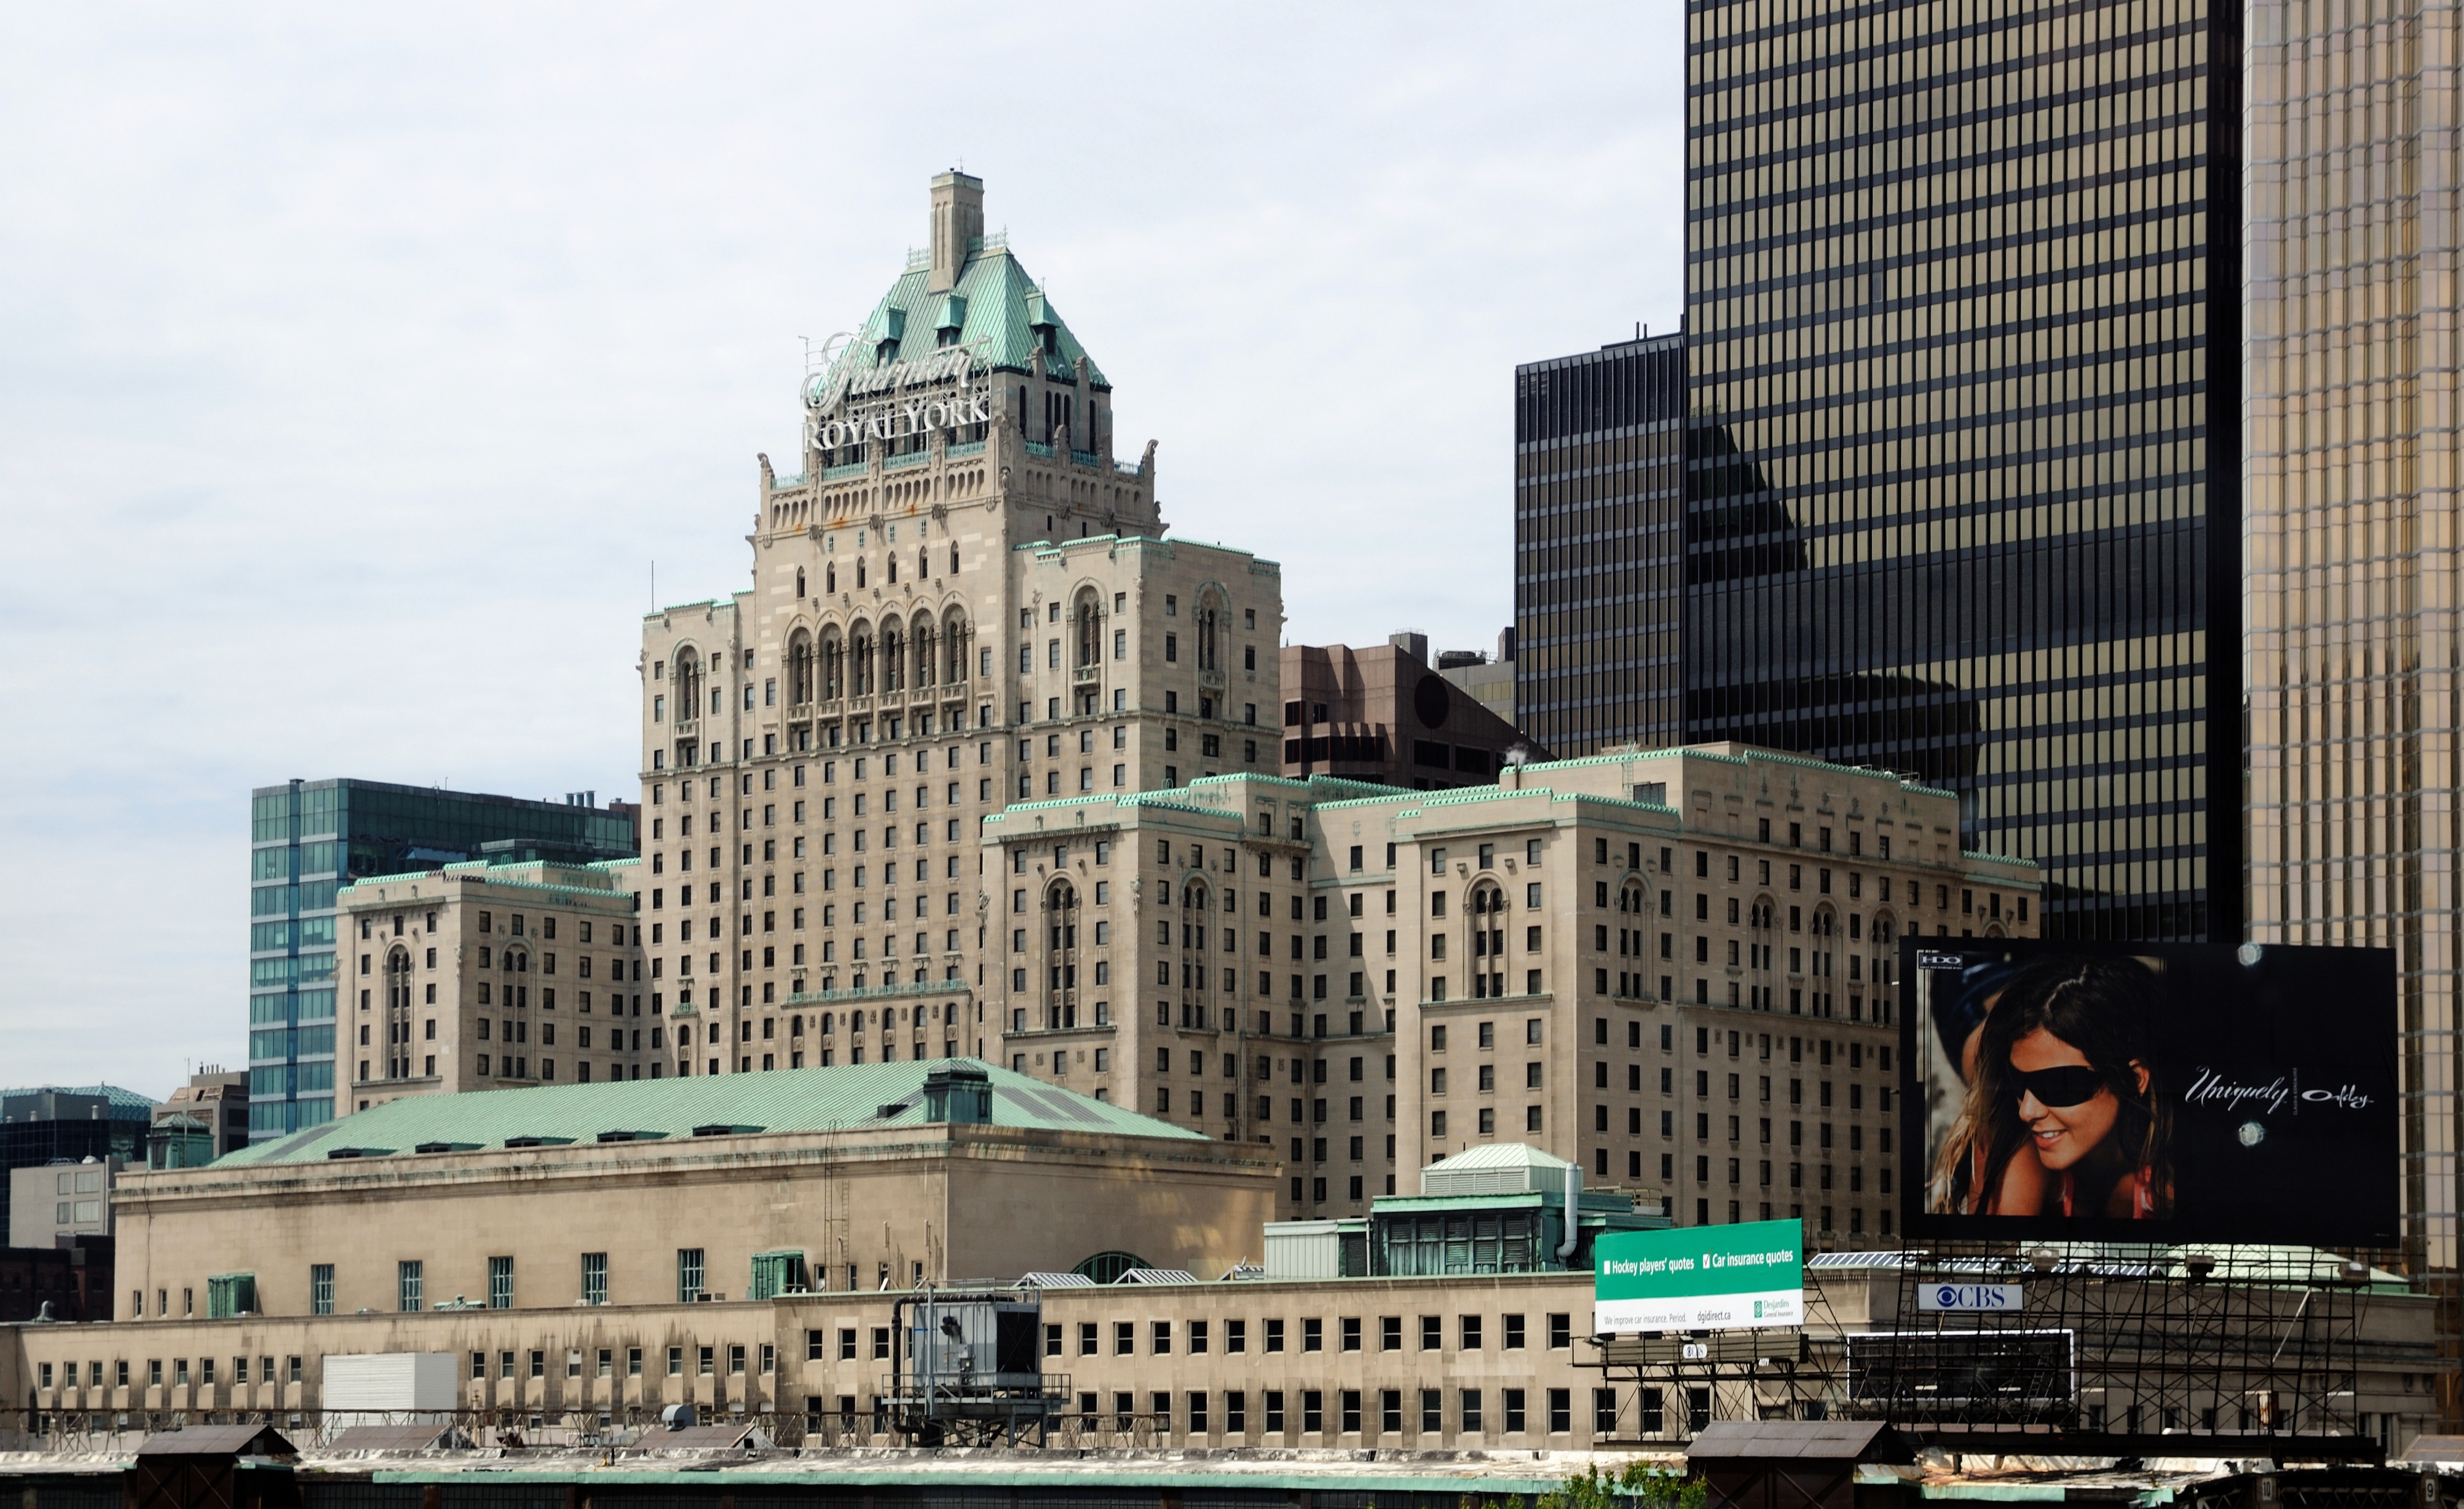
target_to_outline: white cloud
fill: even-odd
[[[743,581],[757,452],[794,453],[799,344],[860,320],[923,234],[926,178],[959,160],[986,180],[989,212],[1118,386],[1123,452],[1157,437],[1163,506],[1177,530],[1280,559],[1293,639],[1374,641],[1408,623],[1445,646],[1485,646],[1509,617],[1511,366],[1676,322],[1682,263],[1682,11],[1668,4],[1535,8],[1079,8],[1064,14],[835,9],[13,10],[0,58],[0,591],[14,796],[0,812],[0,1005],[11,1081],[111,1079],[161,1095],[191,1057],[245,1062],[246,788],[334,773],[535,794],[627,787],[637,629],[652,559],[669,601],[723,593]]]

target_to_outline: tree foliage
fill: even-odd
[[[1659,1469],[1637,1460],[1611,1474],[1592,1465],[1534,1500],[1533,1509],[1705,1509],[1708,1486],[1700,1479],[1689,1479],[1683,1472]],[[1507,1509],[1496,1499],[1478,1504],[1466,1495],[1461,1509]]]

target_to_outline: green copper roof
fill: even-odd
[[[88,1085],[47,1084],[0,1089],[0,1098],[55,1093],[102,1098],[116,1111],[131,1111],[143,1114],[149,1113],[158,1102],[133,1091],[104,1083]]]
[[[983,1070],[991,1079],[994,1126],[1205,1142],[1203,1135],[975,1060],[932,1059],[683,1078],[564,1085],[400,1098],[273,1142],[257,1143],[216,1161],[214,1168],[274,1164],[323,1163],[336,1149],[354,1148],[411,1157],[424,1143],[500,1148],[510,1137],[586,1143],[610,1131],[690,1142],[696,1126],[725,1125],[779,1133],[862,1127],[926,1125],[921,1086],[933,1066],[961,1063]],[[893,1103],[904,1108],[884,1119],[878,1111]]]
[[[1025,370],[1039,343],[1033,325],[1047,322],[1054,326],[1054,350],[1045,356],[1048,373],[1069,378],[1084,348],[1045,295],[1004,247],[974,253],[951,291],[928,294],[929,267],[911,267],[880,300],[818,388],[826,388],[843,366],[863,370],[891,362],[923,360],[938,349],[944,320],[951,321],[960,344],[979,343],[990,366]],[[1109,388],[1109,382],[1089,357],[1089,384]],[[897,340],[896,350],[877,357],[881,342]]]

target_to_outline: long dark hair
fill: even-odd
[[[2039,1029],[2077,1049],[2115,1096],[2119,1110],[2110,1140],[2123,1158],[2125,1173],[2144,1178],[2156,1214],[2171,1213],[2170,1113],[2150,1031],[2157,1000],[2153,974],[2135,959],[2058,956],[2030,965],[2010,983],[1985,1021],[1973,1083],[1935,1174],[1943,1209],[1963,1212],[1973,1200],[1989,1199],[2029,1135],[2018,1114],[2021,1088],[2009,1063],[2013,1045]],[[2137,1078],[2143,1069],[2149,1076],[2144,1091]]]

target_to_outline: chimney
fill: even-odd
[[[982,181],[954,170],[933,178],[931,186],[931,262],[927,292],[938,294],[953,289],[966,262],[970,241],[983,234]]]

